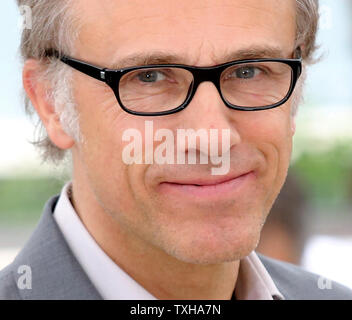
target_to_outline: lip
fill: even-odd
[[[183,185],[187,185],[208,186],[213,186],[217,185],[239,178],[244,175],[248,174],[250,172],[245,172],[247,173],[228,175],[224,177],[220,177],[218,178],[214,175],[211,179],[203,178],[187,179],[171,181],[167,181],[164,183],[169,183]]]
[[[254,171],[250,171],[243,174],[233,176],[229,177],[223,177],[219,179],[194,179],[185,181],[169,182],[163,182],[159,185],[159,189],[162,193],[171,194],[188,197],[205,198],[214,200],[229,196],[234,196],[234,193],[240,191],[245,184],[251,180],[255,179]]]

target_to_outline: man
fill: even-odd
[[[24,32],[22,43],[24,88],[48,134],[38,142],[47,158],[58,160],[66,149],[72,153],[72,183],[66,184],[60,196],[49,200],[34,234],[13,263],[0,273],[0,297],[4,299],[297,299],[351,299],[352,292],[335,282],[328,291],[321,278],[290,265],[256,255],[255,251],[265,219],[286,178],[295,126],[294,118],[302,77],[301,59],[305,63],[312,58],[317,21],[317,2],[312,0],[282,1],[201,0],[189,1],[182,0],[122,1],[117,0],[37,1],[18,0],[19,5],[29,5],[33,15],[33,28]],[[199,131],[197,144],[175,141],[180,129]],[[193,154],[197,155],[197,163],[182,160]],[[226,170],[216,172],[221,159]]]

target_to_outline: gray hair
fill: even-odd
[[[73,11],[72,1],[66,0],[16,0],[19,7],[27,6],[31,8],[32,18],[32,30],[23,29],[21,44],[21,54],[24,61],[31,58],[41,61],[42,66],[41,79],[49,81],[51,88],[47,93],[47,97],[53,104],[62,124],[64,131],[72,137],[77,142],[81,141],[79,122],[79,116],[74,101],[71,83],[73,73],[72,68],[62,64],[58,59],[49,59],[45,57],[45,50],[53,48],[64,54],[74,55],[75,43],[79,33],[79,22]],[[314,62],[313,55],[316,49],[316,34],[318,26],[319,12],[318,0],[296,0],[296,46],[303,45],[302,57],[306,65]],[[36,125],[36,137],[32,143],[39,148],[43,161],[51,161],[57,164],[65,158],[66,151],[58,148],[51,142],[41,121],[38,119]],[[305,71],[297,85],[292,103],[292,115],[296,114],[298,106],[302,100],[302,90],[305,77]],[[35,114],[29,98],[25,96],[25,109],[27,114],[31,116]]]
[[[21,47],[21,54],[23,61],[32,58],[40,61],[42,66],[39,76],[40,80],[49,81],[51,89],[47,91],[47,98],[54,106],[64,130],[68,134],[76,141],[80,141],[79,116],[74,101],[71,83],[72,81],[73,69],[68,66],[63,64],[57,59],[47,59],[45,56],[45,51],[50,48],[55,48],[60,53],[74,55],[74,45],[79,33],[79,21],[75,17],[73,10],[72,1],[66,0],[16,0],[20,9],[27,7],[31,9],[32,21],[31,29],[24,28],[22,32]],[[33,143],[37,148],[41,154],[43,162],[48,160],[57,164],[65,158],[66,151],[61,149],[54,145],[48,136],[44,126],[40,119],[38,118],[35,125],[35,135]],[[29,98],[25,95],[25,112],[31,117],[35,117],[36,114]]]

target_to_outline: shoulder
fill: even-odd
[[[258,256],[273,280],[276,286],[286,299],[301,300],[352,300],[352,290],[336,282],[319,275],[315,274],[303,269],[303,268],[292,264],[267,257],[257,253]]]
[[[12,265],[7,266],[7,267],[0,271],[0,300],[17,300],[21,299],[17,289],[16,282],[13,275],[12,269]]]
[[[40,219],[35,229],[27,242],[11,264],[0,272],[0,299],[13,300],[21,299],[26,300],[97,300],[103,299],[90,280],[70,249],[62,233],[53,216],[53,213],[59,197],[55,196],[47,201]]]
[[[52,211],[57,201],[58,197],[57,195],[49,199],[45,205],[41,218],[38,223],[36,229],[32,234],[30,238],[15,258],[13,262],[0,271],[0,300],[14,300],[23,299],[23,296],[19,290],[18,281],[21,280],[21,276],[23,272],[23,266],[25,266],[41,259],[41,254],[43,246],[42,244],[44,242],[43,234],[53,231],[47,223],[48,219],[46,218]]]

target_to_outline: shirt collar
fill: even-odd
[[[274,283],[271,277],[266,269],[255,252],[253,250],[249,255],[241,259],[240,264],[239,272],[236,284],[235,293],[235,298],[238,300],[284,300],[284,298]]]
[[[74,209],[69,198],[71,182],[68,182],[63,188],[54,212],[54,218],[65,238],[72,252],[104,300],[155,300],[157,299],[132,278],[113,261],[99,246],[84,226]],[[241,259],[234,297],[239,300],[262,300],[285,299],[278,290],[264,266],[253,250],[248,256]]]

